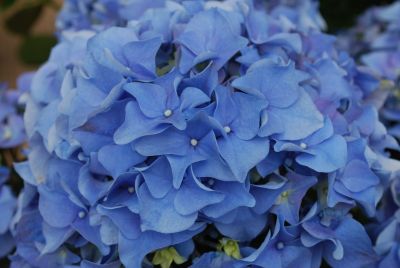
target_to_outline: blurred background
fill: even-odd
[[[56,39],[54,35],[55,27],[55,21],[58,11],[62,6],[62,0],[0,0],[0,81],[7,82],[11,87],[15,87],[15,81],[18,75],[25,71],[34,70],[47,59],[50,49],[56,43]],[[357,16],[370,6],[387,4],[393,2],[389,0],[321,0],[320,3],[321,12],[328,24],[328,31],[334,33],[343,29],[351,26],[354,22]]]
[[[62,1],[44,0],[0,0],[0,81],[6,82],[12,87],[14,87],[16,78],[19,74],[25,71],[33,70],[46,60],[50,49],[56,42],[54,35],[55,28],[54,24],[58,10],[61,9]]]

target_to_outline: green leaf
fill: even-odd
[[[51,50],[53,46],[57,45],[57,40],[54,36],[48,35],[38,35],[36,36],[28,36],[21,45],[19,52],[20,59],[27,64],[32,64],[37,65],[41,64],[47,60],[49,56]]]
[[[5,21],[5,25],[8,30],[14,33],[20,34],[23,35],[27,35],[30,31],[35,22],[39,17],[43,8],[43,5],[36,5],[34,6],[28,7],[20,9]]]

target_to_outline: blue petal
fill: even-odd
[[[172,174],[171,167],[165,157],[160,157],[149,166],[144,168],[138,168],[138,170],[142,175],[146,183],[148,189],[151,194],[154,198],[162,198],[171,190],[172,186]]]
[[[177,107],[166,107],[167,101],[167,93],[165,89],[160,86],[155,84],[145,83],[139,83],[129,83],[124,86],[124,90],[125,90],[135,97],[142,112],[146,116],[150,118],[162,117],[165,110],[170,109],[172,110]]]
[[[282,129],[281,133],[274,135],[274,138],[281,140],[296,140],[303,139],[322,127],[323,127],[323,118],[322,114],[318,111],[315,105],[312,101],[309,95],[305,91],[300,91],[300,96],[295,103],[291,106],[285,109],[278,109],[278,108],[269,110],[270,116],[274,116],[281,123]],[[268,129],[269,125],[265,125],[265,129]],[[263,131],[263,129],[260,129],[260,136]]]
[[[139,195],[140,209],[141,227],[142,231],[146,231],[151,230],[166,234],[171,233],[175,233],[187,230],[194,224],[197,217],[197,213],[194,213],[186,215],[182,215],[177,212],[174,206],[174,199],[176,195],[175,191],[170,191],[166,196],[161,199],[156,199],[152,197],[147,187],[143,185],[140,187],[138,195]]]
[[[109,171],[111,175],[115,178],[130,168],[144,161],[145,157],[142,156],[135,152],[130,145],[122,145],[124,146],[116,145],[108,145],[101,148],[98,153],[98,157],[99,161],[105,169]]]
[[[257,214],[262,214],[269,210],[274,204],[279,195],[286,189],[282,186],[286,185],[287,179],[278,175],[274,174],[266,184],[260,185],[252,185],[250,192],[256,200],[256,204],[253,209]]]
[[[102,204],[104,207],[111,208],[125,206],[134,212],[138,212],[139,210],[138,198],[136,194],[133,194],[138,191],[138,186],[140,181],[137,172],[127,172],[116,179],[109,188],[105,201],[104,198]],[[134,190],[132,193],[132,189]]]
[[[169,128],[162,133],[151,136],[143,137],[137,140],[134,146],[137,152],[142,155],[146,156],[169,155],[178,155],[182,156],[188,154],[190,147],[190,139],[184,132]],[[137,125],[137,122],[133,123]]]
[[[197,57],[202,57],[202,62],[213,58],[213,66],[217,69],[221,68],[234,54],[242,48],[247,45],[247,40],[239,35],[234,34],[228,22],[225,18],[217,9],[213,9],[201,12],[197,14],[190,20],[183,33],[178,38],[179,43],[183,46],[184,50],[180,64],[180,70],[184,73],[188,72],[196,63]],[[203,57],[201,56],[205,53],[209,54],[210,56]]]
[[[221,155],[226,161],[232,170],[238,180],[243,182],[245,179],[249,170],[255,166],[268,155],[269,149],[269,140],[265,138],[255,138],[248,141],[244,141],[240,139],[233,133],[225,138],[221,138],[218,142],[219,147]]]
[[[302,49],[302,43],[301,36],[297,33],[277,33],[267,39],[265,44],[269,46],[276,47],[281,47],[285,49],[290,53],[290,52],[301,53]]]
[[[223,126],[229,126],[232,121],[236,118],[239,112],[234,101],[233,102],[232,93],[230,89],[222,86],[218,86],[215,90],[216,94],[216,99],[217,105],[214,112],[214,118],[218,120]]]
[[[39,209],[41,214],[46,222],[50,225],[54,227],[63,228],[69,226],[78,216],[80,209],[79,207],[71,202],[67,196],[61,193],[45,189],[41,186],[39,189],[40,196],[39,201]]]
[[[343,172],[343,174],[340,180],[350,191],[355,192],[359,192],[365,190],[370,187],[376,186],[380,181],[376,174],[371,171],[367,163],[356,159],[354,159],[348,163]]]
[[[117,27],[112,27],[91,38],[88,43],[88,47],[87,49],[92,56],[96,61],[98,63],[112,70],[122,71],[122,69],[126,70],[124,64],[126,64],[126,60],[123,51],[123,46],[130,42],[137,41],[137,37],[134,31],[127,28]]]
[[[298,224],[299,220],[299,213],[301,205],[303,198],[311,186],[317,183],[317,177],[312,177],[304,176],[293,173],[288,173],[288,183],[284,186],[285,194],[287,195],[280,195],[276,201],[275,205],[272,207],[271,212],[275,214],[288,222],[293,225]]]
[[[210,99],[204,92],[197,88],[193,87],[186,87],[181,94],[180,99],[181,97],[181,109],[184,110],[188,109],[193,108],[206,103],[210,101]]]
[[[169,126],[166,125],[162,126],[159,121],[155,120],[151,120],[143,115],[138,106],[137,103],[132,101],[126,105],[125,120],[121,126],[115,131],[114,136],[114,140],[116,144],[127,144],[141,137],[149,135],[156,134],[161,132]]]
[[[222,182],[216,181],[213,189],[224,194],[225,196],[224,200],[221,202],[207,207],[203,209],[204,214],[208,216],[213,218],[217,218],[237,208],[242,206],[253,207],[255,206],[255,200],[253,196],[247,191],[245,187],[242,183],[230,182]]]
[[[12,219],[16,205],[16,199],[13,195],[11,189],[7,186],[1,186],[0,184],[0,211],[2,211],[2,216],[0,222],[0,234],[6,233],[8,229]]]
[[[285,65],[279,65],[266,60],[260,60],[251,66],[245,75],[233,81],[231,85],[247,93],[259,96],[264,96],[270,105],[281,108],[285,108],[295,103],[300,96],[300,87],[299,83],[307,79],[307,75],[306,74],[295,69],[294,65],[291,61]]]
[[[311,168],[316,171],[321,172],[332,172],[345,166],[347,157],[347,144],[344,138],[338,135],[335,135],[330,138],[319,144],[311,148],[304,153],[296,157],[296,161],[300,164]]]
[[[127,62],[128,67],[133,71],[140,77],[149,78],[155,77],[156,67],[156,54],[160,47],[162,42],[160,37],[154,38],[142,41],[136,41],[125,44],[122,49],[124,55]]]
[[[182,185],[178,191],[175,198],[174,203],[176,209],[180,214],[185,215],[191,214],[199,211],[203,208],[209,205],[221,202],[225,196],[221,193],[212,190],[206,187],[197,180],[194,175],[192,171],[190,170]]]
[[[165,234],[149,231],[143,232],[139,238],[132,240],[130,240],[121,235],[120,234],[119,241],[119,252],[122,263],[127,267],[137,268],[141,268],[144,257],[149,253],[155,250],[181,243],[191,238],[203,230],[205,226],[203,225],[196,225],[187,231],[173,234]]]
[[[41,250],[41,253],[44,254],[51,253],[57,250],[74,232],[74,230],[69,227],[63,228],[55,228],[49,225],[44,222],[43,225],[43,235],[46,241],[45,247]]]
[[[265,15],[265,11],[263,10],[258,10],[253,7],[255,6],[251,6],[250,12],[247,14],[245,23],[249,38],[254,44],[260,44],[264,43],[268,40],[269,36],[269,17]]]
[[[110,251],[110,248],[104,244],[101,240],[100,231],[100,226],[92,226],[90,223],[90,219],[89,219],[91,215],[87,215],[83,218],[79,218],[75,221],[72,223],[72,227],[87,240],[95,245],[98,249],[103,255],[108,255]]]
[[[181,85],[180,83],[180,88],[193,87],[197,88],[203,91],[207,96],[211,96],[212,93],[219,83],[218,82],[218,72],[212,68],[211,64],[200,73],[198,74],[191,74],[190,77],[186,78],[183,79]]]
[[[119,231],[128,239],[135,239],[139,237],[141,233],[140,226],[140,219],[139,215],[133,213],[126,208],[109,209],[102,206],[98,206],[97,209],[101,214],[106,216],[117,226]]]
[[[235,213],[235,216],[231,222],[227,223],[218,223],[218,218],[215,224],[216,228],[225,236],[240,241],[250,241],[256,237],[265,227],[267,223],[267,217],[265,214],[261,215],[255,213],[251,211],[251,209],[245,207],[241,207],[230,213]]]
[[[112,182],[104,181],[96,179],[90,171],[88,166],[86,165],[80,169],[79,176],[78,186],[79,190],[83,197],[84,197],[88,200],[91,205],[95,204],[100,198],[106,194]]]
[[[257,134],[259,130],[260,124],[260,117],[262,109],[265,108],[264,102],[253,96],[241,93],[236,93],[232,96],[239,110],[239,115],[237,119],[232,122],[231,128],[240,139],[244,140],[248,140],[254,138]]]
[[[340,240],[343,245],[344,250],[344,254],[343,259],[339,260],[334,259],[331,254],[325,254],[325,257],[328,263],[333,267],[349,267],[353,268],[366,266],[370,265],[376,261],[377,257],[372,247],[371,241],[362,225],[350,217],[346,217],[336,230],[335,228],[335,233],[336,237]]]

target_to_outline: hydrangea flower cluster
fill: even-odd
[[[400,9],[400,1],[396,1],[392,4],[387,6],[370,8],[359,18],[356,25],[341,36],[339,44],[342,48],[348,51],[357,57],[361,57],[362,62],[374,69],[378,73],[389,79],[394,79],[400,75],[399,67],[400,63],[399,48],[398,42],[400,37],[400,23],[399,19]]]
[[[74,20],[69,24],[60,24],[61,28],[86,30],[61,32],[60,42],[53,50],[49,59],[33,76],[25,116],[25,126],[30,145],[27,161],[15,165],[25,184],[11,230],[16,240],[16,252],[11,258],[13,267],[121,267],[151,267],[155,265],[169,267],[174,263],[195,267],[319,267],[323,261],[334,267],[358,267],[379,265],[381,251],[375,251],[369,235],[358,219],[377,216],[377,206],[384,192],[400,167],[397,161],[390,159],[385,149],[399,146],[379,120],[377,107],[369,98],[379,87],[379,82],[367,71],[357,66],[350,56],[335,49],[335,38],[320,32],[324,24],[316,10],[316,3],[308,1],[271,1],[268,7],[264,1],[227,0],[223,1],[98,1],[86,9],[83,1],[71,1],[65,10],[79,9],[86,25],[76,25],[73,16],[60,15]],[[132,3],[134,17],[122,17],[117,6],[102,8],[113,3]],[[389,223],[385,233],[394,234]],[[388,264],[394,264],[391,258],[384,258]],[[91,27],[98,19],[101,26]]]
[[[359,37],[357,43],[354,39],[349,39],[348,43],[357,48],[362,62],[374,70],[377,75],[383,80],[383,87],[392,89],[382,111],[382,117],[388,121],[389,129],[390,133],[400,139],[400,126],[398,123],[400,120],[400,108],[398,104],[399,92],[398,86],[400,77],[400,21],[399,17],[400,11],[400,1],[397,1],[388,6],[371,8],[361,17],[358,24],[350,33],[353,36],[355,31]],[[369,29],[363,36],[359,33],[361,28]]]
[[[57,19],[56,26],[59,32],[68,31],[91,30],[100,31],[112,26],[119,26],[123,27],[127,25],[129,21],[140,19],[144,23],[153,16],[162,15],[157,11],[165,7],[172,8],[176,7],[176,3],[186,3],[191,2],[186,0],[154,0],[150,1],[146,0],[65,0]],[[264,3],[268,12],[275,16],[282,16],[282,19],[289,20],[299,28],[304,29],[312,28],[317,29],[324,29],[326,25],[318,10],[318,1],[310,0],[271,0]],[[213,3],[218,1],[209,1]]]
[[[14,159],[13,154],[18,154],[20,153],[17,148],[25,142],[26,138],[23,119],[19,107],[21,107],[20,98],[23,93],[23,89],[28,89],[27,84],[31,74],[26,74],[21,76],[18,82],[18,85],[21,90],[10,90],[5,83],[0,84],[0,210],[2,214],[0,221],[0,258],[5,256],[10,253],[14,246],[14,240],[10,230],[11,222],[16,206],[16,199],[10,186],[6,184],[10,177],[12,163]]]
[[[363,63],[373,70],[375,74],[381,81],[381,88],[378,92],[374,92],[369,98],[375,102],[380,110],[380,115],[382,119],[388,127],[388,132],[399,140],[400,138],[400,119],[399,92],[400,70],[400,1],[395,1],[393,4],[382,7],[375,7],[368,10],[360,17],[356,26],[345,34],[341,40],[340,44],[353,47],[352,53],[358,57]],[[374,224],[370,229],[375,242],[375,248],[378,254],[382,256],[379,267],[395,267],[400,266],[400,239],[398,235],[399,221],[399,211],[400,183],[399,178],[397,175],[393,180],[389,181],[388,186],[385,191],[382,203],[379,208],[378,215],[378,223]],[[394,151],[394,157],[398,159],[398,152]],[[393,149],[398,151],[398,148],[390,148]]]
[[[69,0],[65,1],[56,21],[56,27],[60,32],[68,30],[73,31],[83,30],[87,29],[100,30],[113,26],[125,26],[128,20],[138,18],[148,8],[155,8],[163,6],[163,1],[155,0],[156,1],[136,0],[127,1],[117,0]]]

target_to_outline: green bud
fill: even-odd
[[[185,258],[179,255],[179,254],[174,247],[169,247],[156,251],[154,256],[152,262],[155,265],[159,265],[163,268],[168,268],[170,267],[172,263],[181,264],[185,262],[186,260]]]
[[[250,172],[250,179],[251,183],[258,183],[262,178],[262,177],[254,167]]]
[[[287,198],[289,196],[289,192],[287,191],[285,191],[281,193],[281,197],[283,198]]]
[[[277,198],[275,202],[276,205],[280,205],[280,204],[288,202],[289,197],[291,192],[288,190],[283,192],[277,197]]]
[[[386,79],[382,79],[380,82],[380,88],[385,89],[389,89],[394,87],[393,81]]]
[[[231,257],[236,259],[240,259],[242,258],[239,247],[238,243],[234,240],[226,238],[224,238],[220,240],[218,245],[217,248],[220,251],[224,251],[225,254]]]
[[[176,65],[176,64],[175,60],[171,59],[173,60],[169,60],[168,62],[169,63],[164,66],[160,68],[157,68],[156,72],[158,76],[162,76],[166,74],[172,70]]]

